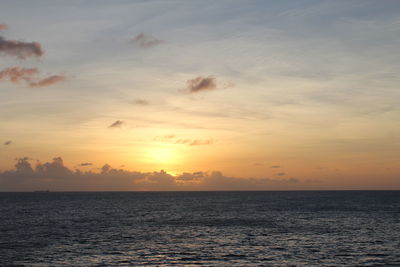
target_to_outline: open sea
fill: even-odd
[[[179,265],[192,266],[196,265],[215,266],[400,266],[400,191],[299,191],[293,192],[267,191],[263,192],[72,192],[0,193],[0,266],[102,266]]]

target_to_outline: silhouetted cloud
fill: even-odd
[[[29,57],[38,57],[43,56],[44,52],[40,44],[36,42],[27,42],[11,40],[6,40],[4,37],[0,36],[0,53],[6,54],[9,55],[14,56],[20,59],[25,59]]]
[[[118,120],[116,121],[107,127],[110,128],[118,128],[122,127],[125,123],[124,121]]]
[[[55,75],[40,79],[36,77],[39,72],[38,68],[28,68],[10,67],[0,71],[0,80],[7,80],[13,83],[25,82],[28,86],[33,87],[42,87],[47,86],[64,81],[66,77],[59,75]]]
[[[282,167],[278,165],[275,165],[271,166],[271,168],[278,168]]]
[[[208,90],[213,90],[217,88],[216,79],[217,78],[210,76],[206,77],[202,77],[200,76],[193,79],[188,80],[187,83],[187,90],[191,93],[195,93]]]
[[[7,24],[0,24],[0,30],[5,30],[9,27],[8,26]]]
[[[0,172],[0,191],[26,191],[42,189],[59,190],[81,190],[85,191],[90,190],[124,191],[137,190],[168,190],[172,191],[181,190],[265,190],[288,189],[294,189],[300,181],[296,178],[284,179],[258,178],[241,178],[224,176],[221,172],[216,171],[212,172],[187,172],[177,175],[172,175],[164,171],[146,172],[128,171],[120,169],[116,169],[107,164],[102,167],[99,172],[72,170],[66,167],[61,157],[56,157],[50,162],[43,163],[37,162],[36,166],[33,168],[28,157],[16,158],[15,170]],[[85,165],[90,163],[81,163]]]
[[[11,145],[12,143],[12,141],[10,140],[7,141],[2,144],[5,145]]]
[[[141,48],[148,48],[156,46],[161,44],[166,41],[158,39],[150,35],[143,33],[139,33],[141,34],[136,35],[131,41],[133,44]]]
[[[61,82],[65,80],[65,77],[60,75],[54,75],[50,76],[35,82],[31,82],[28,84],[32,87],[42,87],[47,86]]]

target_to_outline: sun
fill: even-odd
[[[165,146],[161,147],[155,147],[148,149],[146,157],[147,155],[147,160],[154,164],[164,165],[168,165],[172,164],[177,163],[177,152],[173,148]]]

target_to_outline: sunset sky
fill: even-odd
[[[0,191],[53,190],[251,190],[336,189],[400,189],[400,0],[299,1],[122,1],[50,1],[0,1]]]

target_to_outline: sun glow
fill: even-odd
[[[168,147],[155,147],[150,149],[149,149],[147,153],[147,160],[155,164],[169,165],[172,164],[177,163],[177,154],[175,149]]]

